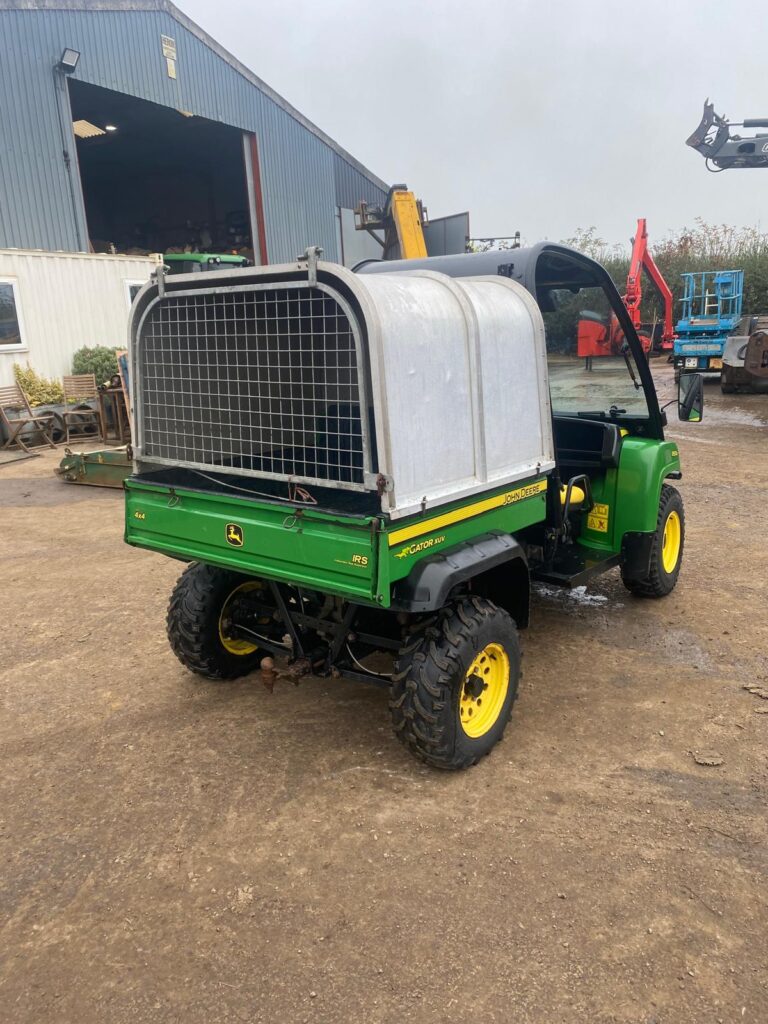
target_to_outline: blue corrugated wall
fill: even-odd
[[[53,67],[66,45],[82,52],[74,77],[81,80],[256,133],[259,147],[268,256],[271,263],[292,259],[309,244],[321,244],[328,259],[338,259],[335,206],[354,207],[360,199],[381,203],[384,195],[377,181],[362,172],[233,67],[168,12],[161,10],[0,10],[0,247],[76,250],[78,246],[79,191],[73,200],[65,167]],[[174,38],[178,49],[177,79],[168,78],[160,42],[161,33]]]

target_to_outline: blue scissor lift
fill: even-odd
[[[682,301],[682,315],[676,326],[676,337],[674,345],[674,365],[677,372],[721,372],[724,348],[729,335],[734,333],[742,314],[743,290],[743,270],[723,271],[694,272],[683,274],[684,290]]]

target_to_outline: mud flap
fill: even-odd
[[[621,558],[622,573],[625,579],[634,580],[643,580],[649,576],[651,553],[655,532],[648,533],[632,532],[625,534],[622,541]]]

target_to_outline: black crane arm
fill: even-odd
[[[708,169],[715,171],[742,168],[768,167],[768,133],[758,133],[749,138],[743,138],[737,134],[731,134],[731,127],[768,128],[768,118],[755,118],[745,119],[741,122],[733,122],[717,114],[714,109],[714,104],[706,100],[704,104],[703,115],[699,125],[686,141],[686,145],[695,149],[706,158]]]

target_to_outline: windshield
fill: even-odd
[[[635,361],[625,342],[617,321],[612,318],[610,300],[602,287],[587,287],[575,293],[566,289],[553,289],[549,292],[554,310],[543,314],[546,336],[548,365],[553,412],[569,414],[591,412],[616,417],[648,416],[648,407]]]

